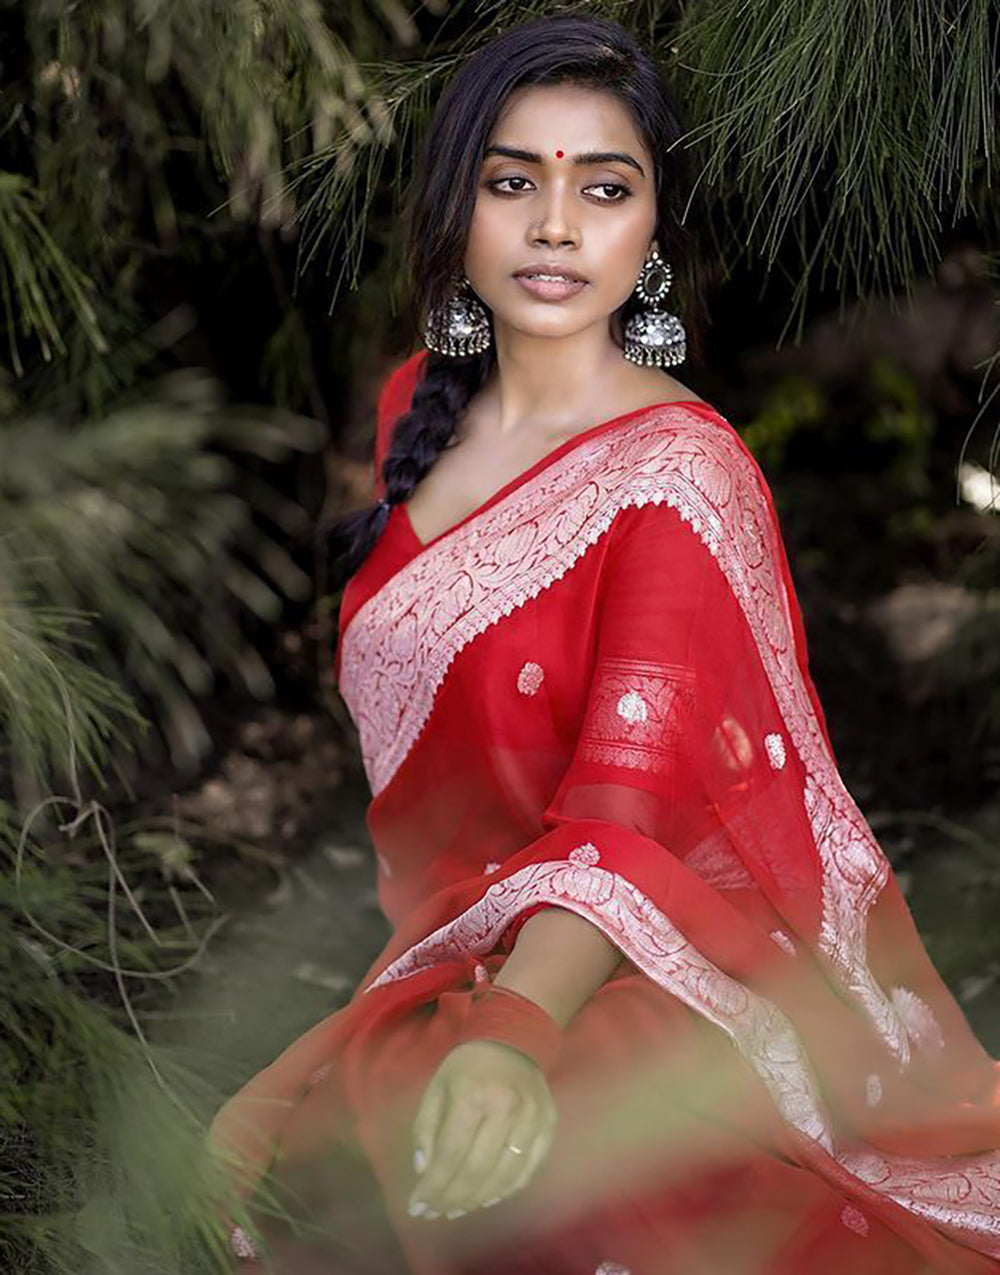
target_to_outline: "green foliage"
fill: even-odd
[[[347,277],[355,285],[372,205],[388,152],[395,148],[394,194],[401,188],[429,111],[456,62],[499,27],[554,12],[548,0],[496,0],[467,19],[461,3],[439,19],[430,43],[421,47],[410,5],[345,6],[288,0],[227,7],[175,0],[151,6],[132,0],[107,0],[73,10],[49,0],[29,7],[24,36],[33,71],[18,93],[34,119],[33,182],[52,240],[106,286],[128,262],[143,199],[148,200],[157,243],[171,251],[193,230],[170,168],[176,152],[201,153],[212,165],[196,171],[202,194],[210,194],[212,172],[228,186],[227,214],[275,228],[303,220],[302,267],[323,256],[338,268],[330,309]],[[809,293],[832,274],[840,300],[908,287],[936,260],[946,216],[973,215],[994,238],[1000,226],[987,155],[997,128],[994,0],[971,0],[942,17],[932,0],[909,4],[889,24],[876,0],[817,6],[794,0],[757,4],[698,0],[679,9],[664,0],[632,4],[595,0],[559,10],[606,15],[625,22],[658,49],[685,107],[704,192],[720,205],[714,243],[729,269],[746,252],[792,275],[792,320],[802,323]]]
[[[875,474],[884,509],[890,513],[887,528],[902,535],[928,526],[927,520],[940,502],[940,494],[932,479],[931,454],[937,423],[914,378],[890,359],[877,355],[865,360],[862,380],[853,385],[849,407],[828,388],[802,374],[794,373],[776,378],[763,394],[759,408],[740,430],[744,441],[771,476],[778,477],[815,463],[818,456],[824,460],[835,459],[838,471],[868,471]]]
[[[742,429],[743,440],[761,463],[776,470],[782,466],[788,446],[794,438],[818,424],[827,405],[818,385],[805,376],[789,375],[772,384],[765,394],[754,416]]]
[[[19,599],[11,592],[22,565],[10,555],[10,544],[0,537],[0,733],[6,740],[9,761],[41,783],[47,774],[77,761],[96,777],[107,760],[109,744],[126,744],[125,725],[137,727],[142,721],[126,694],[87,663],[93,645],[80,614],[43,606],[24,596]]]
[[[9,458],[0,475],[0,546],[8,547],[3,569],[12,595],[40,599],[49,610],[28,616],[23,623],[52,625],[65,611],[84,610],[101,618],[89,641],[92,667],[119,681],[126,680],[155,710],[178,761],[198,756],[208,742],[195,701],[212,687],[216,670],[240,680],[254,695],[265,696],[273,689],[270,672],[240,628],[243,611],[273,625],[285,598],[307,598],[312,584],[279,541],[253,514],[250,501],[286,539],[306,530],[305,513],[252,470],[249,462],[272,462],[319,443],[316,423],[284,412],[224,407],[218,385],[209,376],[179,372],[148,389],[144,401],[125,404],[104,418],[77,422],[72,428],[47,415],[10,419],[0,430]],[[9,700],[24,707],[30,702],[23,695]]]
[[[0,172],[0,299],[8,319],[8,343],[13,368],[19,374],[24,370],[17,342],[17,331],[37,337],[44,359],[51,360],[54,352],[64,355],[67,351],[55,307],[59,306],[71,313],[97,352],[106,353],[107,345],[98,326],[95,312],[87,294],[91,286],[90,281],[56,244],[42,221],[41,197],[22,176]]]
[[[208,1191],[212,1170],[203,1153],[204,1115],[220,1098],[170,1053],[150,1046],[138,1022],[153,985],[173,984],[191,967],[222,920],[198,873],[201,852],[186,829],[134,828],[118,842],[106,813],[98,805],[57,801],[52,807],[67,815],[67,837],[39,845],[29,839],[30,826],[20,824],[0,803],[0,961],[5,974],[5,994],[0,1006],[0,1126],[5,1130],[0,1175],[5,1217],[0,1233],[0,1268],[14,1272],[153,1271],[195,1272],[224,1269]]]
[[[879,0],[852,0],[822,5],[795,0],[760,3],[696,0],[686,5],[672,39],[685,96],[697,121],[691,135],[704,159],[703,178],[709,189],[732,197],[720,246],[729,260],[751,253],[770,267],[781,258],[794,286],[789,323],[797,317],[800,336],[809,291],[832,272],[840,299],[910,288],[938,259],[940,234],[961,215],[975,215],[994,242],[1000,226],[989,156],[998,128],[998,84],[996,76],[996,8],[994,0],[971,0],[944,13],[932,0],[915,0],[887,15]]]
[[[81,403],[87,411],[103,411],[130,380],[108,379],[103,357],[140,339],[149,320],[134,303],[139,277],[162,254],[196,259],[232,223],[255,222],[266,231],[289,225],[297,213],[294,195],[281,176],[284,168],[338,143],[349,153],[390,139],[384,109],[358,58],[385,45],[387,29],[412,38],[409,16],[401,5],[371,12],[362,4],[345,11],[310,0],[255,0],[237,5],[203,3],[199,0],[104,0],[80,6],[41,0],[11,9],[4,20],[11,63],[24,69],[6,88],[7,113],[19,126],[0,135],[0,210],[0,248],[9,267],[0,275],[0,300],[17,372],[31,368],[13,343],[16,330],[39,338],[45,356],[75,354],[78,386],[91,395]]]
[[[935,437],[936,419],[925,404],[916,383],[895,364],[883,357],[869,360],[872,393],[879,407],[865,419],[865,441],[890,453],[885,476],[891,489],[903,498],[904,507],[894,511],[886,523],[890,536],[899,537],[929,534],[938,511],[935,506],[936,495],[931,464],[931,447]]]
[[[80,7],[42,0],[1,10],[7,67],[18,69],[5,90],[11,126],[0,132],[0,315],[5,324],[17,392],[0,367],[0,442],[6,461],[0,476],[0,544],[8,545],[5,590],[53,617],[81,609],[92,617],[90,666],[134,691],[167,738],[175,761],[190,763],[209,745],[197,702],[222,676],[263,697],[272,691],[271,673],[246,633],[247,621],[274,625],[285,599],[307,599],[312,585],[288,550],[309,528],[304,512],[276,488],[266,469],[320,443],[320,427],[290,411],[229,407],[220,381],[195,369],[163,374],[169,351],[199,323],[191,303],[165,300],[164,262],[196,272],[200,263],[223,260],[242,223],[257,224],[262,241],[296,214],[293,193],[282,188],[281,170],[340,135],[363,143],[370,91],[357,57],[384,35],[385,24],[359,5],[341,22],[317,4],[286,0],[230,6],[190,0],[106,0]],[[304,317],[285,295],[278,261],[269,258],[282,311],[262,350],[260,389],[282,407],[308,399],[324,419]]]

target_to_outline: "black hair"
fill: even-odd
[[[701,359],[702,296],[694,230],[688,220],[694,197],[678,111],[657,65],[628,29],[609,19],[560,15],[523,22],[486,41],[461,67],[436,106],[404,203],[405,263],[411,313],[420,332],[429,314],[446,303],[460,277],[485,146],[509,95],[519,87],[568,83],[612,92],[626,105],[654,162],[657,211],[655,239],[672,272],[671,308],[684,318],[689,356]],[[446,447],[470,399],[485,384],[497,361],[493,337],[484,353],[460,357],[428,353],[409,408],[395,423],[382,468],[385,499],[342,518],[331,527],[337,580],[342,581],[359,568],[384,528],[391,505],[406,500]],[[633,292],[612,318],[612,336],[642,306]]]

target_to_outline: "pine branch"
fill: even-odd
[[[157,396],[119,408],[104,418],[61,427],[45,417],[15,419],[2,428],[19,442],[0,476],[0,544],[7,544],[10,592],[37,597],[60,614],[82,610],[99,618],[90,635],[90,665],[118,684],[129,686],[151,705],[180,762],[198,756],[208,741],[195,702],[210,690],[219,671],[242,680],[255,695],[266,696],[272,689],[264,664],[254,657],[242,624],[247,611],[274,625],[286,598],[304,598],[312,582],[257,517],[246,497],[238,494],[247,456],[277,461],[320,444],[318,424],[287,412],[223,407],[219,385],[205,376],[177,374],[153,389]],[[285,532],[302,533],[306,520],[302,510],[248,471],[247,491]]]
[[[108,348],[88,295],[93,283],[61,250],[43,224],[43,200],[40,192],[19,175],[0,171],[0,299],[6,319],[8,346],[13,367],[19,376],[24,371],[16,334],[37,337],[46,362],[67,351],[60,320],[65,313],[79,324],[96,352],[104,354]]]

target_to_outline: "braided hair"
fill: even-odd
[[[657,217],[655,237],[669,252],[677,304],[684,315],[689,355],[700,359],[703,305],[694,233],[686,219],[698,198],[679,139],[684,135],[677,110],[656,63],[628,30],[612,20],[558,15],[518,24],[488,40],[464,63],[437,104],[407,194],[404,210],[405,264],[412,315],[419,331],[430,313],[446,304],[461,274],[484,151],[507,97],[518,87],[567,83],[612,92],[623,101],[655,162]],[[331,527],[334,578],[339,584],[358,569],[382,533],[392,505],[406,501],[452,439],[468,403],[488,379],[497,362],[494,339],[483,353],[463,358],[429,353],[408,409],[395,423],[380,474],[386,495],[370,506],[342,517]],[[618,344],[627,319],[641,306],[633,293],[612,318],[611,332]]]
[[[423,365],[423,375],[416,383],[409,409],[396,422],[381,473],[385,495],[373,505],[347,515],[334,525],[332,533],[343,547],[337,563],[337,576],[342,580],[355,573],[384,529],[392,505],[406,501],[419,482],[431,468],[454,434],[468,403],[485,382],[495,362],[495,347],[492,343],[484,353],[462,358],[428,353]]]

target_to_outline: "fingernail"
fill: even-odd
[[[503,1201],[503,1197],[495,1197],[483,1202],[482,1207],[491,1207]]]
[[[447,1211],[446,1216],[447,1218],[452,1219],[457,1218],[466,1214],[466,1210],[464,1209],[458,1208],[453,1210]]]
[[[417,1200],[411,1200],[408,1209],[409,1216],[417,1217],[426,1213],[428,1206],[423,1201]]]
[[[441,1217],[440,1213],[436,1211],[428,1210],[424,1215],[426,1219],[437,1219]]]
[[[419,1174],[423,1173],[427,1166],[428,1160],[427,1153],[422,1149],[418,1148],[414,1154],[414,1163],[415,1171]]]

